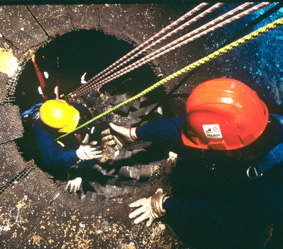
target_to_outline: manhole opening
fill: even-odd
[[[59,37],[35,53],[35,58],[38,68],[44,76],[47,96],[51,99],[55,99],[54,87],[59,85],[60,96],[65,96],[80,86],[82,74],[86,73],[86,81],[134,48],[128,43],[96,31],[76,31]],[[147,183],[154,173],[158,171],[161,162],[167,155],[162,151],[162,147],[154,147],[148,142],[139,141],[126,146],[119,151],[119,155],[113,160],[103,163],[99,162],[94,164],[92,169],[88,168],[83,175],[85,179],[83,186],[84,193],[91,191],[90,198],[96,198],[98,194],[103,198],[122,197],[126,194],[130,194]],[[92,116],[102,113],[112,107],[133,96],[154,83],[158,80],[150,65],[146,65],[105,85],[100,90],[101,94],[91,91],[75,101],[89,108]],[[163,116],[163,109],[161,105],[165,96],[163,87],[122,107],[116,111],[98,120],[94,124],[98,134],[107,127],[109,122],[113,122],[119,125],[130,126],[136,126]],[[44,101],[42,97],[38,92],[39,81],[37,77],[33,63],[29,59],[19,78],[16,90],[16,103],[22,112],[28,109],[33,105]],[[19,147],[24,159],[28,161],[33,159],[39,168],[53,176],[56,183],[63,185],[66,180],[66,176],[75,172],[75,168],[68,171],[59,169],[51,170],[45,164],[40,153],[37,148],[33,131],[30,123],[24,123],[25,132],[24,137],[16,141]]]

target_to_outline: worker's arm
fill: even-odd
[[[110,128],[106,130],[102,131],[101,135],[102,137],[102,142],[109,146],[113,146],[116,150],[121,148],[125,143],[133,142],[138,139],[149,141],[157,141],[178,142],[182,141],[181,138],[181,132],[185,121],[185,117],[184,115],[177,118],[158,119],[148,124],[143,125],[138,127],[128,127],[120,126],[110,123]]]
[[[184,115],[177,118],[159,119],[156,120],[150,123],[137,127],[135,131],[138,139],[150,141],[160,141],[164,140],[172,142],[177,142],[181,140],[181,134],[182,128],[185,122],[185,115]]]
[[[162,190],[157,191],[155,195],[147,198],[142,198],[129,205],[133,208],[139,208],[130,213],[129,218],[135,218],[134,222],[137,224],[147,219],[147,226],[150,226],[154,219],[165,215],[170,221],[183,226],[199,226],[218,225],[235,230],[250,229],[254,227],[271,224],[275,222],[282,222],[283,216],[282,206],[283,204],[283,183],[271,183],[263,184],[251,192],[246,192],[236,196],[202,199],[198,199],[171,197],[167,197]]]

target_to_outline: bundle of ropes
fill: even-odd
[[[90,120],[84,124],[78,127],[74,131],[65,134],[56,139],[56,141],[81,128],[106,115],[131,102],[137,99],[159,87],[169,81],[202,65],[214,59],[219,57],[224,54],[262,35],[282,25],[283,23],[283,17],[251,33],[219,49],[205,57],[196,61],[193,63],[170,75],[154,84],[136,95],[128,99],[99,115]]]
[[[141,55],[146,53],[162,42],[183,30],[187,27],[224,5],[224,3],[217,3],[208,8],[187,21],[178,27],[177,26],[207,6],[208,6],[208,3],[201,3],[191,10],[144,42],[98,74],[93,77],[80,87],[68,95],[69,99],[77,98],[91,91],[97,91],[104,85],[142,66],[147,63],[152,61],[159,57],[164,55],[203,36],[237,20],[246,16],[271,4],[270,2],[265,2],[254,5],[256,6],[250,7],[255,3],[251,2],[247,2],[231,10],[211,21],[182,36],[154,51],[148,54],[142,58],[130,64],[129,63]]]

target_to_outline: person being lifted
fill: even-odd
[[[164,216],[180,224],[186,225],[195,224],[206,226],[213,223],[225,227],[238,230],[281,222],[283,217],[282,209],[283,195],[282,173],[283,151],[283,116],[269,113],[265,104],[251,88],[239,81],[227,78],[219,78],[204,82],[196,87],[187,99],[185,114],[179,117],[160,119],[138,127],[128,127],[120,126],[110,123],[111,128],[102,132],[103,140],[116,149],[120,148],[125,143],[133,142],[138,139],[156,142],[164,145],[167,141],[171,146],[171,150],[178,153],[178,162],[175,168],[175,184],[172,179],[172,193],[167,193],[159,188],[153,196],[143,198],[130,204],[131,208],[138,208],[129,214],[129,218],[135,218],[134,223],[139,223],[147,219],[146,225],[150,226],[155,219]]]

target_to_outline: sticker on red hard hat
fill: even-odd
[[[203,125],[203,129],[205,134],[208,139],[218,139],[222,138],[222,136],[220,128],[218,124],[213,124],[209,125]]]

